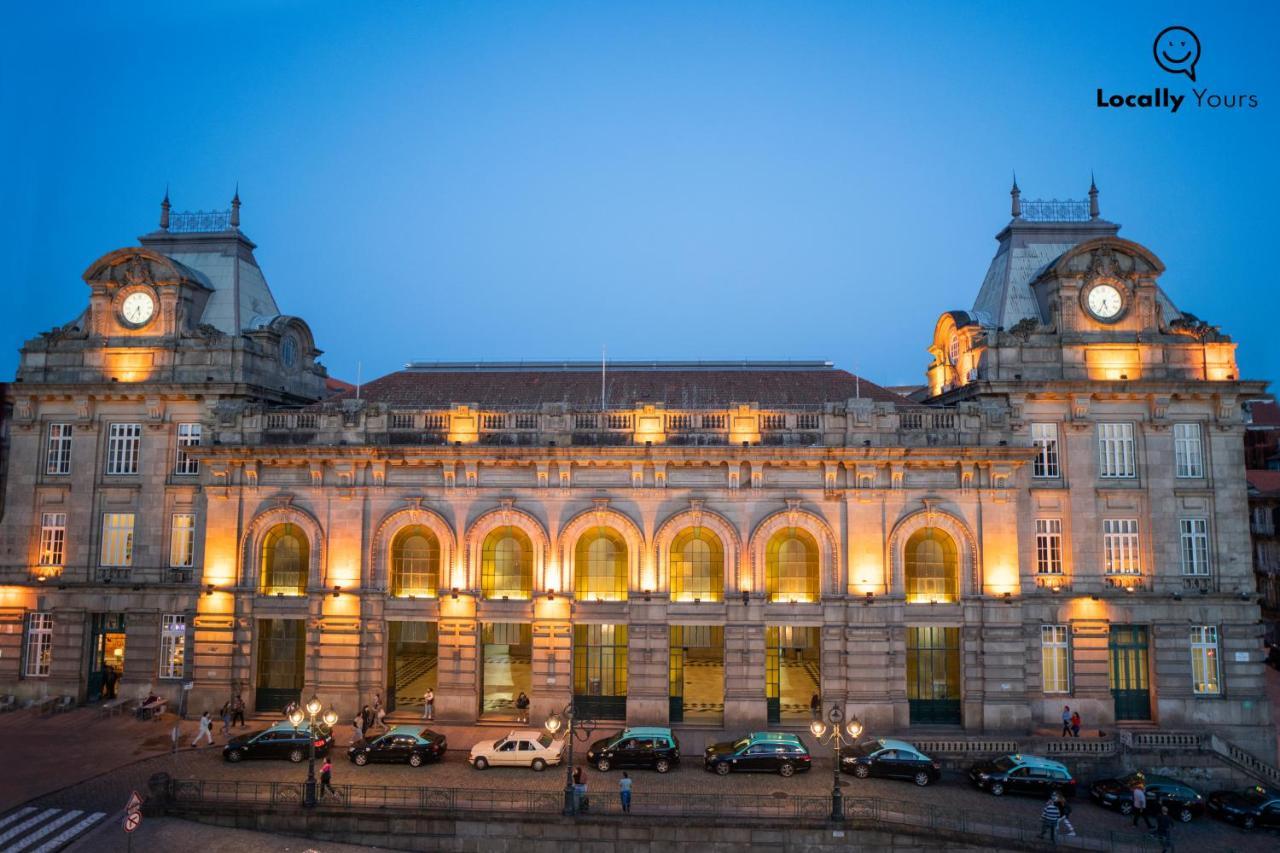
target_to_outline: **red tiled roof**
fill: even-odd
[[[1280,426],[1280,404],[1272,402],[1254,401],[1249,406],[1252,426]]]
[[[332,377],[325,377],[325,389],[329,392],[331,396],[347,392],[354,392],[356,386],[351,383]]]
[[[1280,496],[1280,470],[1246,470],[1246,476],[1249,486],[1263,496]]]
[[[881,387],[842,370],[827,368],[773,368],[699,369],[664,368],[660,364],[652,368],[606,370],[606,400],[609,407],[628,406],[638,403],[661,403],[670,408],[726,408],[733,404],[754,402],[763,407],[813,406],[829,402],[843,402],[856,396],[877,401],[904,403],[908,400]],[[564,403],[575,409],[593,409],[601,404],[601,376],[599,370],[554,368],[544,369],[469,369],[462,367],[399,371],[366,383],[361,390],[362,399],[403,407],[446,408],[453,404],[474,404],[481,408],[534,408],[543,403]],[[355,396],[353,391],[341,393],[338,398]]]

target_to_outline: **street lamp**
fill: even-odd
[[[829,723],[815,718],[810,726],[811,733],[821,743],[829,740],[833,747],[833,779],[831,820],[837,822],[843,821],[843,798],[840,785],[841,748],[846,741],[851,744],[855,743],[863,730],[863,725],[857,717],[853,716],[842,726],[844,715],[838,704],[833,704],[828,714]]]
[[[574,760],[574,738],[585,740],[589,738],[594,728],[594,723],[586,718],[575,720],[574,705],[571,701],[561,712],[552,711],[544,723],[545,730],[554,737],[562,727],[566,729],[564,741],[567,748],[566,777],[562,815],[571,816],[577,814],[578,804],[575,795],[573,778]]]
[[[296,730],[300,728],[303,721],[309,717],[309,755],[308,774],[304,789],[304,807],[312,807],[316,805],[315,749],[317,733],[316,720],[323,707],[317,696],[313,694],[306,704],[304,709],[295,708],[289,716],[290,721]],[[331,729],[338,719],[337,713],[332,708],[322,716],[323,722]]]

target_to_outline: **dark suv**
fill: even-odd
[[[224,759],[230,762],[237,762],[247,759],[287,759],[297,764],[309,756],[312,735],[306,723],[298,728],[287,722],[274,725],[266,730],[235,736],[223,748]],[[314,737],[315,755],[325,756],[333,742],[333,734],[327,731]]]
[[[811,755],[797,735],[771,732],[756,732],[734,741],[721,742],[708,746],[704,755],[704,769],[723,775],[740,771],[776,772],[786,778],[798,771],[807,771],[811,769]]]
[[[625,768],[651,768],[660,773],[666,773],[680,760],[679,742],[669,728],[645,727],[625,729],[611,736],[598,740],[592,744],[587,754],[588,762],[604,773],[614,767]]]

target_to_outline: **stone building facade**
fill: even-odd
[[[1098,216],[1095,203],[1023,204],[1015,189],[1013,214],[972,309],[942,313],[930,344],[929,399],[919,404],[824,363],[416,364],[354,390],[331,394],[305,322],[280,315],[235,220],[171,225],[89,267],[90,307],[78,321],[28,343],[11,389],[11,454],[5,499],[0,690],[97,698],[104,669],[118,658],[124,691],[191,688],[189,708],[216,707],[238,691],[260,712],[313,692],[344,714],[379,693],[397,710],[418,713],[430,688],[441,720],[509,719],[522,692],[536,720],[572,701],[580,714],[631,721],[748,728],[804,723],[815,695],[859,715],[872,733],[940,725],[976,732],[1018,732],[1055,723],[1064,703],[1080,710],[1088,726],[1210,727],[1258,754],[1273,754],[1248,541],[1241,404],[1265,387],[1237,377],[1231,339],[1176,308],[1159,286],[1160,260]]]

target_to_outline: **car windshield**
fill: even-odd
[[[881,748],[879,742],[875,740],[866,740],[853,747],[853,751],[858,755],[867,756],[877,751]]]
[[[751,742],[749,738],[744,737],[733,743],[733,747],[735,751],[740,751],[749,746]]]
[[[1008,771],[1018,766],[1014,760],[1007,756],[1004,756],[997,759],[993,762],[993,766],[1000,771]]]
[[[549,748],[553,742],[552,734],[544,732],[538,737],[538,743],[544,748]]]
[[[617,744],[622,739],[624,732],[622,731],[618,731],[607,736],[606,743],[612,746]]]

